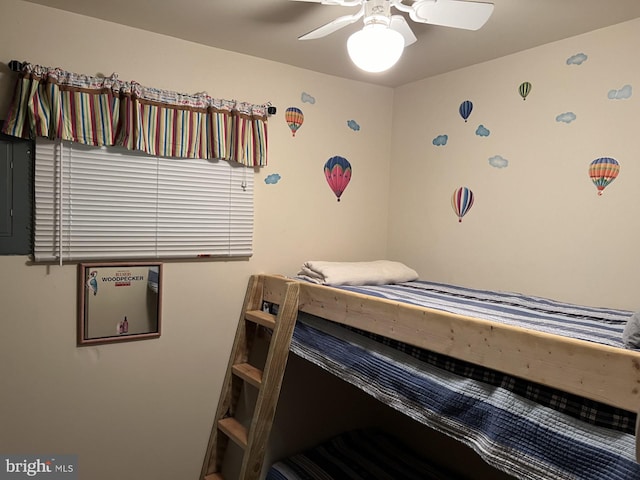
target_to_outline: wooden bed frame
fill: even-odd
[[[300,311],[501,372],[631,412],[637,412],[640,406],[640,352],[560,336],[523,328],[367,295],[276,275],[259,274],[252,276],[249,283],[201,473],[202,480],[224,480],[221,471],[227,443],[230,438],[244,450],[240,473],[242,480],[257,480],[262,467],[266,442],[272,425],[295,323]],[[258,325],[273,331],[264,369],[249,364],[250,344]],[[235,418],[236,406],[242,386],[247,383],[258,389],[255,411],[248,427]],[[277,316],[263,310],[264,301],[279,305]],[[636,461],[640,462],[639,421],[636,425]]]
[[[412,345],[463,360],[633,412],[640,410],[640,352],[623,349],[507,325],[492,321],[469,317],[365,295],[275,275],[262,275],[264,283],[264,300],[279,304],[283,301],[286,284],[292,281],[299,282],[299,311],[371,332]]]

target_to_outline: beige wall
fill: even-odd
[[[93,480],[122,479],[196,479],[199,473],[249,274],[261,271],[293,275],[306,259],[373,259],[385,256],[392,94],[390,89],[353,82],[13,0],[2,0],[0,27],[0,112],[6,112],[13,77],[5,65],[13,58],[88,74],[117,72],[122,80],[135,80],[144,85],[190,93],[204,91],[215,97],[260,103],[271,101],[279,111],[269,122],[269,166],[256,174],[254,256],[248,261],[212,262],[170,262],[165,264],[161,339],[94,347],[76,348],[76,266],[29,266],[27,257],[0,257],[0,377],[3,383],[0,404],[0,453],[77,453],[80,460],[80,478]],[[325,181],[322,166],[333,155],[345,156],[353,165],[353,178],[339,203]],[[288,106],[301,107],[306,121],[293,139],[283,115]],[[274,172],[283,177],[277,185],[266,185],[264,178]],[[302,91],[315,96],[316,104],[301,103]],[[346,121],[354,118],[362,127],[357,133],[347,127]]]
[[[279,113],[269,121],[270,165],[256,175],[255,255],[248,261],[214,262],[169,262],[164,266],[163,328],[160,340],[85,348],[76,348],[76,266],[32,266],[26,257],[0,257],[0,375],[3,380],[0,407],[0,451],[4,453],[78,453],[82,479],[189,479],[198,475],[248,275],[257,271],[293,274],[305,259],[360,260],[386,257],[401,260],[417,268],[423,278],[533,293],[586,303],[636,308],[635,241],[640,230],[635,189],[639,172],[638,97],[611,101],[606,92],[626,85],[640,86],[640,61],[634,50],[640,42],[640,21],[634,21],[391,90],[332,77],[12,0],[3,0],[0,22],[0,56],[4,64],[13,58],[88,74],[117,72],[121,78],[151,86],[187,92],[208,91],[212,96],[276,104]],[[322,176],[323,162],[337,154],[351,161],[355,175],[339,204]],[[601,156],[612,156],[621,163],[621,175],[598,198],[587,174],[590,161]],[[473,188],[477,202],[460,224],[449,205],[452,191],[462,184]],[[304,124],[293,139],[282,115],[288,106],[300,106],[306,115]],[[0,113],[6,110],[13,74],[0,65]],[[474,101],[474,111],[466,125],[458,115],[458,106],[465,98]],[[566,66],[565,59],[582,51],[590,57],[582,66]],[[486,160],[497,154],[509,160],[508,168],[491,168]],[[554,117],[570,110],[578,116],[572,124],[557,123]],[[534,88],[524,103],[516,87],[527,80]],[[446,147],[434,147],[430,141],[441,133],[450,136]],[[277,185],[265,185],[264,178],[274,172],[283,177]],[[479,123],[492,131],[488,138],[474,135]],[[300,102],[303,90],[316,98],[314,105]],[[359,121],[359,133],[345,127],[348,119]]]
[[[639,152],[640,74],[640,19],[403,86],[395,90],[390,200],[389,255],[414,266],[422,278],[486,288],[520,291],[580,303],[632,309],[640,308],[637,240],[640,235],[640,218],[638,207]],[[613,156],[622,166],[618,177],[599,197],[587,173],[592,159]],[[475,193],[475,204],[460,224],[451,207],[451,194],[459,186],[467,186]],[[628,99],[609,100],[608,91],[621,89],[631,84],[634,94]],[[466,124],[459,115],[458,105],[469,98],[475,106]],[[490,167],[488,159],[498,154],[509,161],[507,168]],[[582,65],[567,65],[566,60],[579,52],[589,56]],[[533,87],[525,102],[518,93],[518,86],[527,80]],[[577,119],[569,124],[556,121],[557,115],[572,111]],[[448,134],[447,146],[433,146],[432,139]],[[490,130],[488,138],[474,134],[480,123]]]

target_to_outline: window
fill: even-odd
[[[33,190],[32,186],[33,172],[33,163],[32,156],[33,146],[32,142],[0,134],[0,254],[30,254],[32,250],[32,224]]]
[[[35,187],[36,204],[35,217],[34,254],[36,261],[108,259],[140,259],[250,256],[252,252],[253,220],[253,170],[221,160],[154,157],[116,147],[91,147],[68,142],[54,141],[38,138],[36,142]]]

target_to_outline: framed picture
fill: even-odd
[[[78,316],[78,345],[83,346],[155,338],[160,337],[161,327],[162,272],[162,264],[138,262],[128,263],[83,263],[79,265],[78,280],[79,309]]]

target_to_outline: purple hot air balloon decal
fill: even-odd
[[[456,189],[453,193],[451,200],[453,209],[459,219],[459,222],[462,222],[462,218],[469,210],[472,206],[474,201],[474,194],[469,188],[465,187],[461,187]]]
[[[469,100],[465,100],[465,101],[461,103],[459,109],[459,113],[466,123],[468,121],[467,120],[472,111],[473,107],[473,103]]]
[[[612,182],[618,176],[620,168],[619,164],[615,159],[607,157],[603,157],[592,161],[589,168],[589,174],[592,181],[596,187],[598,195],[602,195],[604,188]]]
[[[348,160],[340,156],[333,156],[324,164],[324,171],[327,182],[339,201],[342,194],[346,188],[350,181],[352,173],[352,167]]]

